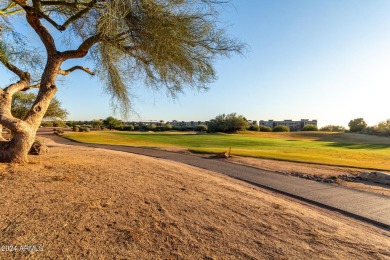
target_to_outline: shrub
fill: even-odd
[[[154,124],[150,124],[152,125],[148,125],[143,128],[147,131],[152,131],[156,130],[156,125]]]
[[[346,131],[345,127],[337,125],[329,125],[325,126],[321,128],[320,127],[320,131],[333,132],[344,132]]]
[[[198,131],[207,131],[208,129],[206,125],[201,125],[201,124],[197,126],[196,126],[195,130]]]
[[[76,123],[75,121],[69,121],[65,123],[67,124],[66,125],[69,127],[72,127],[77,124]]]
[[[72,130],[75,132],[79,132],[80,130],[80,128],[78,126],[74,125],[73,126]]]
[[[135,129],[136,128],[132,125],[127,125],[123,126],[122,130],[125,131],[134,131]]]
[[[53,127],[65,127],[66,125],[63,121],[59,120],[55,120],[54,122],[53,120]]]
[[[44,121],[40,124],[44,127],[53,127],[53,122],[49,121]]]
[[[307,124],[300,130],[305,131],[318,131],[318,130],[317,126],[309,124]]]
[[[272,128],[267,126],[264,126],[260,125],[259,128],[261,132],[272,132]]]
[[[252,125],[250,126],[249,126],[248,130],[251,131],[260,131],[260,127],[257,125]]]
[[[166,131],[166,127],[164,126],[155,126],[157,127],[153,130],[155,131],[162,132],[162,131]]]
[[[62,129],[54,129],[54,134],[60,136],[62,136],[64,132]]]
[[[273,128],[273,132],[290,132],[290,130],[288,126],[278,125],[280,126],[277,126]]]
[[[90,132],[90,128],[85,126],[81,126],[79,129],[80,132]]]

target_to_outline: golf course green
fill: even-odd
[[[177,148],[185,149],[194,153],[208,153],[213,154],[227,151],[231,146],[231,155],[273,159],[298,162],[354,167],[379,170],[390,170],[390,138],[348,133],[309,132],[275,133],[251,132],[247,131],[234,134],[225,134],[221,133],[211,134],[201,134],[182,132],[163,132],[157,133],[110,131],[93,131],[91,132],[66,132],[65,137],[75,141],[88,143],[121,145],[143,147],[150,147],[162,149]]]

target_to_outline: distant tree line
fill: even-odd
[[[193,127],[189,126],[173,126],[170,124],[146,124],[126,123],[114,117],[110,116],[105,119],[102,119],[83,122],[71,121],[66,122],[67,126],[72,128],[75,132],[88,132],[92,130],[106,130],[129,131],[152,131],[156,132],[169,131],[196,131],[200,132],[209,130],[207,126],[201,124]]]
[[[358,133],[374,135],[390,137],[390,119],[385,120],[380,122],[376,125],[372,126],[368,126],[368,125],[364,120],[363,118],[358,118],[350,121],[348,125],[350,129],[349,131],[354,133]]]
[[[122,121],[111,116],[105,119],[93,120],[89,122],[82,122],[69,121],[65,123],[75,131],[106,130],[131,131],[151,131],[155,132],[164,131],[194,131],[214,133],[216,132],[233,133],[238,131],[273,132],[290,132],[289,126],[280,125],[273,128],[261,125],[250,125],[245,117],[236,113],[231,113],[229,114],[222,114],[209,121],[208,126],[204,125],[190,126],[173,126],[169,124],[158,123],[154,124],[130,124],[122,122]],[[369,134],[384,136],[390,136],[390,119],[385,120],[374,126],[369,127],[363,118],[355,118],[348,123],[349,129],[348,131],[344,126],[336,125],[329,125],[322,127],[319,130],[316,125],[306,124],[300,131],[313,131],[336,132],[345,132]]]

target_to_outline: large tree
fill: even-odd
[[[240,52],[242,45],[227,37],[225,32],[218,28],[218,9],[221,2],[212,0],[43,0],[8,0],[0,2],[0,17],[14,16],[14,18],[0,21],[0,33],[16,32],[12,22],[25,18],[28,24],[35,32],[45,49],[46,62],[35,85],[30,67],[21,65],[23,60],[15,57],[18,53],[10,51],[11,45],[5,36],[0,39],[0,62],[18,77],[17,81],[0,90],[0,123],[14,132],[14,138],[9,142],[0,142],[0,162],[23,162],[27,160],[27,153],[34,140],[36,132],[58,88],[56,83],[58,75],[67,75],[76,70],[81,70],[92,75],[94,70],[106,83],[107,89],[115,99],[113,105],[122,108],[124,114],[130,106],[128,87],[133,80],[143,78],[147,84],[157,88],[164,87],[173,95],[183,90],[184,86],[199,88],[205,88],[208,83],[215,79],[213,63],[217,57],[229,55],[233,52]],[[37,98],[24,119],[15,118],[11,112],[12,96],[21,91],[25,91],[33,87],[39,88]],[[64,62],[73,59],[79,59],[90,56],[95,63],[95,67],[91,70],[80,65],[69,68],[61,68]],[[67,36],[66,45],[59,43],[58,31]]]
[[[363,118],[357,118],[352,120],[348,123],[349,129],[350,127],[350,132],[359,132],[367,128],[367,124],[364,120]]]
[[[222,114],[217,116],[209,122],[208,129],[209,132],[221,132],[232,133],[240,130],[244,130],[248,127],[248,123],[246,119],[242,115],[238,115],[235,113],[231,113],[227,115],[226,114]]]

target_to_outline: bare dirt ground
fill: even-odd
[[[335,178],[333,180],[335,184],[379,194],[390,196],[390,186],[366,181],[346,181],[338,177],[343,176],[357,176],[361,172],[371,172],[372,170],[354,168],[331,166],[314,164],[300,163],[255,158],[239,157],[233,157],[228,159],[232,162],[252,166],[261,169],[287,174],[317,176],[324,179],[331,178]]]
[[[274,258],[283,259],[390,259],[390,232],[362,222],[279,195],[215,173],[177,163],[130,154],[99,149],[58,145],[48,142],[50,152],[39,157],[31,157],[31,162],[25,165],[0,164],[0,187],[2,198],[0,214],[0,259],[48,259],[254,259]],[[35,246],[29,252],[26,246]]]

